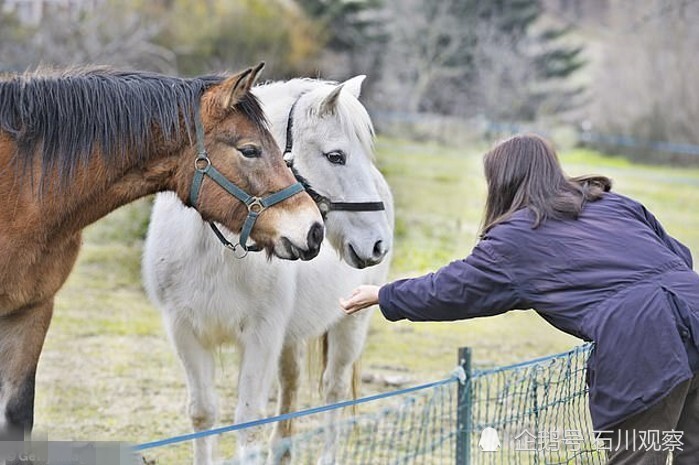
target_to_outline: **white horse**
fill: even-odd
[[[155,201],[144,252],[143,275],[150,298],[163,311],[166,328],[186,371],[189,395],[189,413],[194,430],[211,429],[217,419],[217,403],[214,388],[214,351],[220,344],[236,342],[241,355],[235,423],[246,422],[266,416],[266,406],[276,370],[279,378],[278,414],[294,410],[305,340],[327,335],[327,361],[322,380],[325,402],[335,402],[349,397],[352,369],[364,346],[371,312],[345,317],[337,301],[361,283],[383,284],[387,277],[393,229],[393,201],[387,183],[373,164],[373,128],[370,118],[358,99],[364,76],[357,76],[339,85],[321,80],[299,79],[260,86],[254,89],[272,125],[272,132],[281,147],[287,146],[285,157],[325,213],[326,240],[318,257],[308,262],[283,262],[253,252],[241,260],[226,251],[195,210],[185,207],[174,195],[160,194]],[[213,458],[214,438],[194,440],[194,465],[211,465]],[[259,431],[238,433],[239,457],[257,448]],[[330,427],[320,463],[334,463],[336,439]],[[275,425],[272,444],[291,434],[290,421]],[[381,200],[386,210],[372,211],[350,211],[373,209]],[[334,412],[328,419],[332,424],[339,414]],[[278,460],[269,453],[269,462]]]

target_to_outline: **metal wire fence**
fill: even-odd
[[[461,403],[467,410],[468,423],[465,429],[470,457],[460,463],[521,465],[536,464],[602,464],[606,459],[593,431],[589,414],[586,375],[586,363],[591,346],[585,345],[564,353],[512,366],[473,372]]]
[[[456,444],[457,378],[451,378],[427,390],[421,390],[410,395],[394,398],[386,405],[373,412],[357,416],[294,436],[274,446],[271,451],[262,453],[257,457],[253,454],[227,462],[224,465],[238,465],[256,463],[255,458],[264,459],[268,452],[274,456],[273,463],[283,462],[299,465],[323,463],[328,464],[358,465],[363,464],[398,464],[421,463],[433,465],[453,464]]]
[[[199,436],[220,434],[246,427],[257,427],[277,421],[316,416],[324,412],[361,404],[366,412],[329,423],[322,419],[304,422],[324,427],[310,427],[296,435],[278,442],[269,448],[262,447],[251,455],[224,461],[225,465],[258,463],[371,465],[394,464],[519,465],[542,464],[603,464],[605,459],[591,426],[585,377],[589,344],[567,352],[506,367],[471,370],[469,349],[460,349],[460,368],[449,378],[429,384],[258,421],[248,425],[236,425],[140,445],[136,449],[143,450],[189,440]]]

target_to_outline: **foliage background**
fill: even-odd
[[[474,122],[529,122],[545,128],[561,125],[639,139],[699,144],[699,131],[696,124],[699,95],[697,83],[699,34],[694,26],[699,18],[699,3],[695,0],[202,0],[0,0],[0,71],[19,72],[39,66],[66,66],[98,63],[188,75],[240,69],[265,60],[267,79],[282,79],[300,75],[342,79],[361,73],[369,75],[364,97],[380,124],[389,115],[404,120],[436,121],[447,115]],[[625,154],[630,156],[655,155],[646,146]],[[383,124],[383,131],[395,130],[397,125]],[[412,136],[404,128],[393,135]],[[654,156],[653,160],[663,162],[669,157]]]

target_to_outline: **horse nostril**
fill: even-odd
[[[322,224],[315,222],[309,231],[307,239],[308,246],[310,250],[318,250],[323,240],[324,234],[324,228]]]
[[[373,250],[373,258],[378,258],[376,259],[383,257],[386,252],[384,249],[382,240],[378,240],[375,244]]]

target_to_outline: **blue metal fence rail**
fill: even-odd
[[[139,444],[133,447],[133,451],[140,452],[146,450],[190,441],[199,438],[214,436],[273,423],[314,415],[333,410],[337,410],[393,397],[404,396],[411,393],[432,389],[449,384],[455,384],[459,379],[455,376],[446,379],[394,391],[369,396],[358,399],[340,402],[275,416],[253,421],[216,428],[172,437]]]

